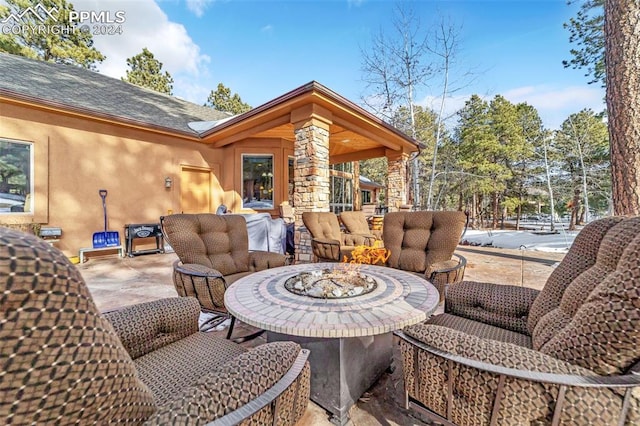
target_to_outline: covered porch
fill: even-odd
[[[296,261],[311,261],[310,237],[302,222],[302,213],[306,211],[322,212],[330,210],[331,190],[331,166],[339,164],[354,162],[353,193],[358,194],[357,161],[371,158],[386,157],[388,161],[388,180],[386,188],[386,207],[407,204],[407,163],[412,153],[419,151],[417,142],[352,102],[314,81],[300,87],[246,113],[218,122],[202,123],[201,139],[215,149],[223,149],[232,145],[257,154],[269,151],[265,147],[276,146],[283,151],[274,156],[273,179],[270,183],[274,194],[271,199],[274,203],[287,202],[295,208],[295,231]],[[234,172],[236,190],[244,199],[247,185],[241,169]],[[354,195],[353,202],[354,209],[360,209],[360,198]]]

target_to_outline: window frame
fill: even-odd
[[[354,195],[355,175],[353,171],[353,162],[344,162],[330,165],[329,176],[330,174],[330,189],[329,210],[337,214],[341,213],[343,211],[353,211],[355,202]],[[339,195],[337,192],[337,186],[341,184],[343,189]]]
[[[22,211],[0,211],[0,215],[5,217],[34,216],[35,214],[35,189],[36,185],[35,178],[36,180],[35,167],[36,169],[35,158],[36,144],[32,141],[22,140],[0,136],[0,142],[3,142],[12,144],[25,145],[29,147],[29,165],[28,188],[25,188],[25,198]],[[29,202],[28,210],[25,209],[27,201]]]
[[[374,192],[368,189],[361,189],[361,203],[364,204],[371,204],[372,202],[371,200],[373,193]]]
[[[275,209],[275,185],[276,181],[275,166],[275,155],[272,153],[242,153],[240,160],[240,177],[241,199],[241,209],[248,209],[266,211]],[[271,163],[271,172],[263,172],[262,176],[270,180],[270,186],[267,190],[270,195],[271,206],[255,206],[247,205],[246,201],[245,172],[245,158],[249,158],[247,157],[270,159]],[[258,191],[265,191],[261,187]],[[253,179],[255,183],[257,179]]]

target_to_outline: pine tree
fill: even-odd
[[[554,149],[559,152],[564,171],[563,184],[561,188],[569,199],[572,210],[570,229],[574,229],[583,219],[589,221],[589,209],[595,205],[599,204],[599,210],[607,208],[610,191],[610,182],[608,140],[607,125],[591,109],[586,109],[571,115],[562,123],[560,130],[555,133],[553,144]]]
[[[563,61],[564,67],[571,67],[575,69],[582,68],[587,70],[586,76],[592,76],[590,83],[601,82],[603,85],[605,81],[605,74],[604,51],[605,47],[604,28],[604,15],[603,8],[604,0],[585,0],[582,4],[576,16],[570,19],[569,23],[565,23],[564,27],[570,31],[570,36],[569,41],[576,44],[577,48],[571,49],[572,59]],[[571,0],[571,4],[577,0]]]
[[[250,110],[251,106],[248,104],[243,102],[241,98],[237,93],[231,94],[231,90],[223,85],[222,83],[219,83],[216,92],[212,90],[205,105],[219,111],[228,112],[235,115],[243,113]]]
[[[614,214],[623,215],[640,215],[640,110],[637,106],[640,98],[640,73],[637,66],[640,61],[640,2],[636,0],[606,0],[605,7],[606,62],[606,93],[610,142]]]
[[[73,5],[65,0],[6,0],[6,6],[0,5],[0,22],[9,17],[13,13],[15,17],[21,14],[20,21],[16,22],[12,19],[0,25],[0,51],[40,60],[76,65],[89,69],[95,69],[96,62],[103,62],[105,58],[93,45],[93,38],[90,32],[82,31],[69,20],[70,12],[74,10]],[[13,25],[21,26],[21,31],[15,32],[10,30]],[[30,8],[30,13],[22,13]]]
[[[173,86],[173,79],[167,71],[162,71],[163,64],[155,58],[153,54],[145,47],[140,54],[127,59],[127,64],[130,68],[126,73],[126,77],[123,77],[122,80],[139,86],[144,87],[163,93],[171,95]]]

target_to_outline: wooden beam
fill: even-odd
[[[379,136],[372,132],[354,124],[338,116],[334,116],[333,121],[335,124],[339,125],[344,128],[360,134],[374,141],[379,143],[388,148],[395,150],[401,149],[401,147],[397,144],[390,142],[383,137]]]
[[[345,154],[330,156],[329,161],[330,164],[336,164],[367,159],[373,158],[384,157],[387,150],[383,147],[379,147]]]
[[[286,124],[290,124],[290,118],[289,114],[287,114],[249,128],[240,132],[231,134],[230,136],[223,138],[213,143],[212,146],[216,148],[222,147],[241,140],[246,139],[260,132],[267,130]]]
[[[327,128],[332,123],[333,115],[331,111],[317,104],[313,103],[304,105],[291,111],[290,118],[290,122],[297,128],[305,127],[311,123],[309,122],[318,120],[325,124],[322,126]]]

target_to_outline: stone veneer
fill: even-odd
[[[388,160],[387,200],[386,201],[390,211],[397,210],[397,206],[406,204],[407,196],[407,167],[409,155],[405,153],[394,153],[392,154],[387,154]]]
[[[314,260],[311,245],[311,236],[302,221],[302,215],[304,211],[321,212],[330,212],[329,140],[330,136],[329,128],[332,123],[332,114],[320,106],[314,105],[308,108],[302,108],[291,113],[291,121],[294,126],[295,139],[294,148],[294,175],[293,206],[295,210],[295,231],[294,238],[296,263],[306,263]],[[388,168],[387,204],[391,210],[396,206],[405,204],[407,195],[407,163],[410,156],[406,153],[387,150]],[[360,205],[358,197],[355,205]],[[356,179],[355,188],[359,187]]]
[[[293,200],[295,208],[295,262],[311,262],[313,258],[311,246],[311,236],[302,222],[302,213],[306,211],[323,212],[329,212],[330,190],[329,165],[329,133],[328,124],[314,120],[295,128],[294,161],[294,189]]]

